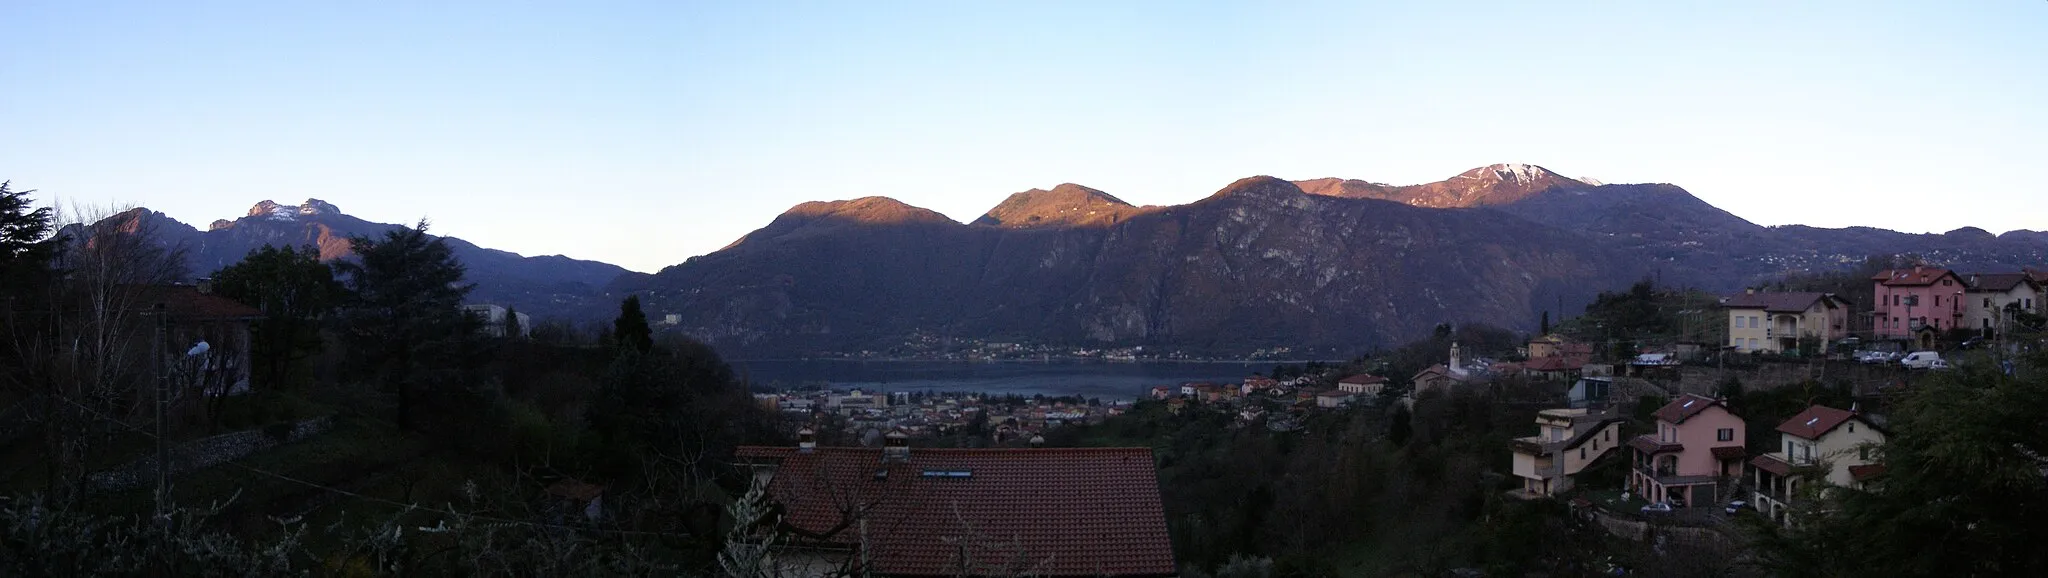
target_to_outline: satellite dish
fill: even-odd
[[[188,356],[195,357],[204,354],[209,351],[210,347],[208,343],[202,340],[194,345],[187,353]]]

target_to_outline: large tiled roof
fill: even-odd
[[[1590,359],[1575,355],[1561,355],[1559,356],[1543,357],[1528,360],[1523,364],[1524,368],[1530,371],[1552,372],[1557,371],[1571,371],[1580,370]]]
[[[849,547],[863,543],[863,521],[868,554],[876,574],[903,576],[943,576],[1029,573],[1044,576],[1168,576],[1177,572],[1150,448],[963,449],[915,448],[905,462],[885,463],[878,448],[821,448],[801,454],[794,447],[741,447],[737,455],[742,461],[779,463],[767,492],[785,508],[785,522],[805,537],[823,545]]]
[[[1887,286],[1921,286],[1930,285],[1940,281],[1943,277],[1956,276],[1949,269],[1916,267],[1912,269],[1895,269],[1882,271],[1872,276],[1871,280]]]
[[[1824,306],[1835,305],[1836,299],[1831,294],[1814,292],[1762,292],[1735,295],[1724,298],[1720,304],[1724,307],[1734,309],[1762,309],[1769,312],[1797,313],[1807,311],[1818,303]]]
[[[1857,415],[1852,412],[1819,405],[1813,405],[1778,426],[1777,431],[1809,440],[1816,440]]]
[[[1388,382],[1388,378],[1367,374],[1359,374],[1343,378],[1339,383],[1346,384],[1363,384],[1368,385]]]
[[[189,285],[129,285],[122,288],[131,293],[130,302],[141,308],[148,309],[159,303],[165,304],[167,311],[173,319],[192,320],[217,320],[250,319],[261,317],[261,311],[233,300],[209,293],[201,292],[198,287]]]
[[[1720,405],[1717,400],[1694,394],[1684,394],[1656,411],[1654,416],[1660,420],[1675,424],[1681,423],[1711,406]]]
[[[2010,291],[2024,283],[2033,283],[2028,274],[2024,272],[2014,273],[1974,273],[1967,276],[1970,283],[1970,289],[1974,291],[1980,291],[2001,292]]]
[[[1718,446],[1710,449],[1710,453],[1718,460],[1726,461],[1731,460],[1739,460],[1747,456],[1746,449],[1742,446]]]

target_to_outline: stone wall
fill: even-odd
[[[180,443],[169,450],[170,473],[173,477],[241,458],[262,450],[307,439],[328,431],[332,426],[332,416],[327,416],[296,422],[218,435]],[[156,457],[153,453],[123,466],[88,475],[88,488],[94,491],[121,491],[147,486],[155,481]]]

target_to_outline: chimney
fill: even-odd
[[[799,453],[812,453],[816,447],[815,431],[808,427],[804,427],[797,432]]]
[[[885,435],[883,451],[883,461],[897,463],[907,462],[910,456],[910,448],[908,444],[908,436],[898,428]]]
[[[1450,349],[1449,363],[1447,367],[1450,372],[1454,373],[1461,373],[1461,356],[1460,347],[1457,342],[1453,342]]]
[[[1852,404],[1849,410],[1850,413],[1855,414],[1859,413],[1860,404],[1856,402],[1852,401]]]
[[[212,288],[210,277],[204,277],[198,279],[196,284],[198,292],[202,294],[211,294]]]
[[[1029,445],[1033,448],[1042,448],[1045,443],[1045,439],[1040,435],[1034,434],[1029,441]]]
[[[1752,287],[1748,288],[1745,288],[1745,294],[1752,295],[1756,293],[1756,289]]]

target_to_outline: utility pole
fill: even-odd
[[[166,366],[166,343],[168,339],[169,320],[165,303],[157,303],[154,307],[154,314],[157,319],[155,341],[155,346],[152,351],[156,369],[155,416],[156,465],[157,473],[157,517],[161,520],[168,518],[168,451],[165,428],[168,373]]]

